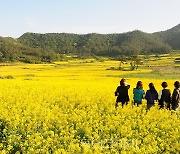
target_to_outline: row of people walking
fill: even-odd
[[[171,93],[169,89],[167,88],[168,86],[167,82],[162,82],[161,87],[162,85],[162,90],[158,93],[153,83],[149,83],[149,91],[148,89],[145,94],[145,91],[143,89],[143,85],[142,81],[138,81],[136,86],[137,87],[133,89],[133,101],[134,105],[139,106],[141,103],[142,105],[142,99],[146,99],[147,101],[147,107],[148,109],[155,105],[155,101],[158,101],[158,104],[160,108],[164,108],[169,109],[178,110],[179,107],[180,109],[180,83],[179,81],[175,81],[174,84],[174,90],[171,97]],[[115,92],[115,96],[117,96],[115,107],[117,107],[119,103],[122,103],[122,106],[129,103],[129,98],[128,91],[130,87],[130,84],[126,83],[126,81],[125,79],[121,79],[120,84],[120,86],[118,86]]]

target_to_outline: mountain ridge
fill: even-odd
[[[82,34],[56,33],[48,33],[44,34],[34,33],[26,33],[22,35],[22,36],[18,38],[19,42],[28,46],[35,48],[40,48],[48,50],[52,50],[57,53],[88,53],[99,54],[101,51],[101,55],[105,54],[106,55],[110,55],[110,54],[114,55],[123,54],[127,54],[132,53],[130,54],[150,53],[154,53],[156,49],[158,53],[161,48],[163,48],[167,47],[170,51],[170,47],[162,42],[162,40],[160,39],[155,35],[147,33],[137,30],[131,32],[116,34],[100,34],[96,33]]]
[[[175,50],[180,50],[180,24],[177,25],[167,30],[154,33],[154,35],[156,35],[162,39],[163,39],[164,42],[168,44]]]
[[[46,34],[26,32],[23,35],[16,39],[9,37],[0,37],[0,61],[11,61],[13,60],[29,62],[38,61],[45,61],[45,62],[54,60],[57,54],[75,54],[79,56],[79,57],[96,55],[97,56],[114,56],[125,55],[127,56],[141,54],[150,54],[169,53],[173,49],[177,50],[180,49],[180,24],[179,24],[167,30],[153,33],[148,33],[137,30],[121,33],[104,34],[94,33],[85,34],[65,33],[44,33]]]

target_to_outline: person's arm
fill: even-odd
[[[162,89],[159,93],[158,98],[158,100],[160,100],[162,95]]]
[[[125,81],[125,85],[127,88],[128,90],[130,88],[130,84],[126,82]]]
[[[172,102],[171,91],[169,89],[169,103],[171,103]]]
[[[177,101],[177,98],[178,94],[177,90],[174,89],[172,96],[172,103]]]
[[[155,100],[158,101],[158,93],[156,92]]]
[[[145,97],[145,91],[143,90],[142,98],[144,99]]]
[[[115,96],[119,96],[118,88],[119,88],[118,86],[115,92]]]
[[[146,101],[148,97],[148,92],[147,90],[145,97]]]

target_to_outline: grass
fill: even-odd
[[[151,70],[153,71],[149,72],[144,72],[130,73],[125,75],[121,75],[118,77],[131,78],[143,78],[158,79],[172,79],[179,80],[180,76],[180,67],[178,66],[168,66],[166,67],[161,66],[157,67],[152,67]]]
[[[180,77],[180,75],[166,74],[161,73],[153,71],[150,73],[143,73],[133,74],[135,73],[131,74],[128,74],[120,76],[118,77],[131,78],[141,78],[156,79],[163,79],[161,78],[166,79],[173,79],[178,80]]]
[[[119,69],[119,75],[108,75],[108,77],[112,77],[119,78],[123,77],[126,78],[139,78],[158,79],[168,79],[179,80],[180,76],[180,64],[175,63],[175,59],[179,57],[180,57],[180,53],[178,52],[174,52],[171,54],[156,55],[152,55],[146,56],[142,55],[138,56],[143,60],[144,64],[139,66],[138,70],[130,71],[130,67],[130,61],[123,65],[124,72],[128,72],[126,73],[122,73]],[[106,69],[109,70],[114,70],[118,71],[118,65],[114,66],[112,66]],[[145,72],[141,70],[150,70]]]

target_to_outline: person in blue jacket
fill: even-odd
[[[133,96],[134,101],[134,105],[140,106],[138,105],[141,104],[142,104],[142,99],[143,99],[145,95],[145,91],[143,89],[143,85],[141,81],[138,81],[137,84],[136,88],[133,89],[134,98]]]
[[[147,90],[145,97],[145,98],[147,101],[147,109],[150,109],[153,105],[154,107],[155,101],[156,100],[157,102],[158,98],[158,94],[155,88],[153,83],[150,83],[149,86],[149,90]]]

